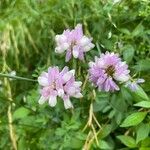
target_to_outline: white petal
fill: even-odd
[[[63,75],[63,80],[66,82],[70,80],[73,75],[74,77],[75,71],[76,70],[72,70],[68,72]]]
[[[40,85],[44,86],[48,86],[48,79],[45,77],[38,77],[38,81]]]
[[[56,47],[55,50],[56,53],[60,53],[59,54],[64,52],[66,50],[60,47]]]
[[[93,67],[95,63],[93,62],[89,62],[89,67]]]
[[[85,46],[86,45],[90,42],[89,38],[88,38],[85,36],[84,35],[80,41],[81,46]]]
[[[64,105],[65,109],[73,108],[73,106],[70,100],[71,99],[68,99],[64,100]]]
[[[77,93],[73,96],[76,98],[82,98],[84,96],[80,93]]]
[[[94,48],[95,45],[93,43],[89,43],[88,45],[84,47],[84,51],[87,52],[93,48]]]
[[[56,96],[50,96],[49,99],[49,104],[52,108],[53,107],[56,105],[57,101]]]
[[[74,82],[74,84],[75,87],[79,87],[83,84],[82,83],[81,81],[78,81]]]
[[[115,75],[114,78],[118,81],[125,82],[129,80],[130,76],[126,75],[124,75],[118,76],[120,75]]]
[[[144,83],[146,81],[143,79],[137,79],[136,83]]]
[[[64,35],[56,35],[55,38],[56,42],[64,42],[66,40],[66,36]]]
[[[55,38],[56,42],[57,40],[58,42],[60,35],[56,35]]]
[[[84,52],[88,52],[91,48],[90,46],[85,46],[84,48]]]
[[[68,43],[64,43],[62,46],[63,49],[66,50],[69,48],[69,44]]]
[[[67,40],[66,36],[65,35],[61,35],[59,38],[60,42],[63,42]]]
[[[75,70],[73,69],[68,72],[72,73],[73,77],[75,74]]]
[[[58,92],[58,94],[61,98],[64,94],[64,90],[63,89],[59,89]]]
[[[78,58],[79,54],[79,51],[75,50],[73,50],[73,54],[74,58]]]
[[[41,96],[38,102],[38,103],[42,105],[43,104],[44,104],[47,99],[45,97]]]

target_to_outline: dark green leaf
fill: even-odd
[[[99,135],[100,139],[102,139],[109,135],[110,134],[112,130],[112,126],[108,124],[108,125],[102,127],[102,129]]]

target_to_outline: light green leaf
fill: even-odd
[[[134,106],[146,108],[150,108],[150,101],[141,101],[141,102],[134,104]]]
[[[150,99],[149,98],[143,89],[139,86],[138,85],[138,89],[134,92],[135,97],[139,98],[143,100],[144,99],[149,101]]]
[[[125,145],[130,148],[135,148],[136,147],[136,143],[134,139],[132,137],[123,135],[117,136],[117,138]]]
[[[150,148],[148,147],[140,147],[140,149],[138,150],[149,150]]]
[[[72,138],[71,141],[71,148],[75,149],[79,149],[83,146],[84,142],[81,140],[77,138]]]
[[[100,149],[111,150],[112,149],[108,142],[104,141],[105,140],[100,140],[99,143],[99,147]]]
[[[148,137],[150,130],[150,124],[142,124],[138,127],[137,132],[136,143],[137,143],[144,139]]]
[[[136,28],[133,30],[132,34],[133,38],[134,36],[138,36],[142,34],[143,33],[143,29],[144,29],[143,25],[141,23],[139,24],[138,24]]]
[[[123,127],[135,126],[139,124],[139,123],[143,121],[147,113],[148,112],[138,112],[134,113],[128,116],[123,122],[120,126]]]
[[[20,119],[26,117],[30,112],[30,110],[26,108],[22,107],[18,108],[13,114],[13,119]]]
[[[132,61],[134,54],[134,50],[133,46],[129,45],[128,45],[124,47],[123,48],[123,57],[126,62],[129,63]]]
[[[125,34],[128,35],[130,35],[131,34],[129,30],[126,28],[121,28],[120,31]]]

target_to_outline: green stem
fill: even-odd
[[[37,82],[37,80],[35,80],[27,78],[16,76],[14,76],[7,74],[0,73],[0,77],[4,77],[16,79],[21,80],[29,81],[33,82]]]

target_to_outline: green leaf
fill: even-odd
[[[99,147],[100,149],[111,150],[112,148],[109,144],[109,143],[103,140],[100,140],[99,143]]]
[[[21,137],[18,141],[18,149],[25,150],[27,146],[26,141],[24,137]]]
[[[26,108],[22,107],[18,108],[13,114],[13,119],[20,119],[26,117],[30,112],[30,110]]]
[[[137,132],[136,143],[137,143],[144,139],[148,137],[150,130],[150,124],[142,124],[138,127]]]
[[[139,24],[138,24],[136,28],[133,30],[132,34],[133,38],[134,36],[138,36],[142,34],[143,33],[143,29],[144,29],[143,25],[141,23]]]
[[[124,99],[125,99],[128,104],[132,105],[133,96],[130,90],[127,88],[123,86],[121,88],[121,94]]]
[[[149,98],[143,89],[139,86],[138,85],[138,89],[134,92],[133,93],[135,97],[137,97],[138,100],[140,97],[140,100],[144,100],[142,99],[147,100],[149,101],[150,99]]]
[[[119,29],[121,32],[127,35],[130,35],[131,34],[129,30],[126,28],[123,28]]]
[[[148,147],[140,147],[140,149],[138,150],[149,150],[150,148]]]
[[[149,71],[150,69],[150,59],[145,59],[138,61],[138,62],[136,66],[134,66],[134,70],[135,69],[138,71]]]
[[[150,108],[150,101],[141,101],[141,102],[134,104],[134,106],[146,108]]]
[[[123,127],[135,126],[139,124],[139,123],[143,121],[147,113],[148,112],[138,112],[134,113],[128,116],[123,122],[120,126]]]
[[[64,136],[66,134],[66,130],[65,130],[61,128],[57,128],[56,133],[55,131],[56,136],[60,137],[58,136]]]
[[[102,110],[108,106],[108,102],[107,102],[106,98],[99,98],[95,103],[94,101],[93,108],[94,112],[102,111]]]
[[[123,48],[123,57],[126,62],[129,63],[132,61],[134,55],[134,51],[135,51],[133,47],[134,46],[128,45],[124,47]]]
[[[79,149],[83,146],[84,142],[83,141],[76,138],[72,138],[71,141],[71,148],[78,149]]]
[[[150,137],[147,137],[147,138],[141,141],[141,147],[150,147]]]
[[[104,138],[110,134],[112,130],[112,126],[109,124],[104,126],[103,126],[101,131],[99,135],[100,139]]]
[[[130,148],[135,148],[136,147],[136,143],[134,139],[132,137],[123,135],[117,136],[117,138],[125,145]]]

